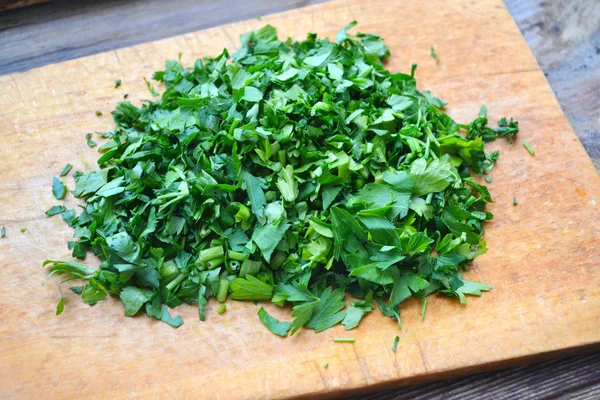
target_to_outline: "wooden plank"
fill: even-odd
[[[242,2],[234,0],[129,0],[124,2],[87,0],[78,0],[75,4],[70,0],[55,0],[50,3],[33,9],[14,10],[0,15],[0,74],[22,71],[35,67],[161,39],[241,20],[260,17],[269,14],[317,3],[324,0],[246,0]]]
[[[517,23],[547,78],[565,113],[598,170],[600,170],[600,97],[600,1],[578,0],[562,1],[524,0],[505,0],[507,7]]]
[[[349,400],[401,400],[405,399],[416,400],[477,400],[483,397],[491,399],[508,399],[530,400],[563,398],[568,399],[595,399],[600,398],[600,377],[597,366],[600,362],[600,353],[593,353],[577,357],[548,361],[532,366],[521,367],[500,371],[485,373],[467,377],[402,388],[389,392],[370,394],[353,397]]]
[[[340,1],[221,27],[0,78],[5,89],[0,98],[0,155],[9,169],[0,169],[0,224],[7,226],[7,238],[0,240],[5,272],[0,278],[4,290],[0,295],[0,359],[9,372],[0,377],[0,396],[40,397],[50,395],[62,397],[188,396],[226,398],[256,398],[335,393],[377,385],[401,384],[510,365],[552,352],[596,345],[600,340],[600,278],[598,270],[600,228],[596,224],[600,178],[568,124],[516,26],[500,2],[489,0],[472,4],[465,0],[442,6],[437,4]],[[420,88],[428,88],[451,102],[450,112],[461,121],[473,117],[481,103],[488,103],[493,118],[509,114],[521,120],[522,134],[514,147],[501,142],[493,144],[504,152],[490,187],[496,202],[490,209],[497,217],[486,234],[491,250],[473,265],[468,277],[491,283],[495,290],[465,307],[442,297],[431,300],[426,321],[420,323],[416,301],[403,308],[404,327],[396,355],[389,349],[397,332],[393,323],[373,312],[354,333],[356,344],[333,344],[331,338],[347,334],[341,327],[317,334],[306,330],[288,339],[275,338],[258,323],[255,305],[230,301],[226,315],[217,316],[211,303],[208,322],[200,323],[192,306],[180,308],[186,324],[178,331],[146,318],[124,318],[119,302],[110,300],[91,308],[68,296],[66,313],[57,318],[52,315],[58,296],[55,279],[40,287],[45,272],[40,268],[42,259],[68,257],[64,244],[72,233],[57,218],[47,219],[43,213],[53,202],[49,183],[68,161],[81,170],[93,168],[97,153],[84,145],[84,133],[109,129],[109,119],[94,116],[97,108],[106,114],[126,91],[134,102],[148,96],[141,78],[161,67],[163,60],[183,50],[186,64],[201,55],[218,53],[223,46],[234,47],[239,34],[267,22],[279,28],[281,36],[304,37],[308,30],[332,37],[341,25],[361,17],[360,31],[381,33],[393,51],[388,68],[405,71],[413,60],[419,63]],[[530,157],[520,144],[525,138],[536,147],[536,157]],[[428,54],[431,44],[443,60],[438,67]],[[286,318],[288,311],[270,308],[276,316]],[[117,77],[125,82],[119,90],[112,89]],[[520,205],[512,206],[512,196],[517,195]],[[428,24],[423,25],[420,15],[428,15]]]
[[[6,10],[38,4],[43,3],[48,1],[50,0],[0,0],[0,11],[4,11]]]

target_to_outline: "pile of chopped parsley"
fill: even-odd
[[[362,318],[376,307],[400,324],[400,304],[411,296],[423,300],[432,293],[458,297],[463,304],[467,295],[479,295],[490,286],[463,279],[462,273],[476,256],[487,251],[482,225],[493,217],[484,207],[492,200],[486,187],[473,178],[491,172],[499,153],[486,154],[483,144],[502,136],[511,139],[518,131],[518,122],[501,119],[498,128],[488,128],[485,106],[469,125],[458,124],[442,111],[446,102],[416,88],[414,65],[410,74],[386,71],[382,62],[390,53],[380,36],[369,34],[348,35],[353,23],[339,31],[334,43],[310,33],[305,41],[279,40],[271,25],[241,36],[241,49],[230,56],[226,49],[217,57],[198,60],[191,69],[171,60],[153,78],[166,87],[160,99],[137,106],[125,100],[112,112],[117,128],[102,135],[109,140],[99,147],[98,170],[75,174],[74,196],[86,201],[79,211],[55,205],[47,214],[60,215],[76,231],[69,245],[74,257],[83,260],[89,250],[102,260],[97,271],[75,261],[46,261],[52,274],[65,274],[68,280],[83,279],[85,284],[70,289],[91,305],[111,295],[120,297],[127,317],[142,312],[176,327],[183,323],[181,316],[172,317],[168,309],[184,303],[197,304],[199,319],[204,321],[208,299],[265,301],[291,306],[291,322],[279,322],[261,307],[257,315],[270,331],[284,337],[302,327],[321,331],[340,323],[348,330],[356,327]],[[57,199],[63,198],[66,190],[56,177],[53,189]],[[57,306],[57,314],[64,310],[64,297]],[[346,304],[346,293],[355,299]]]

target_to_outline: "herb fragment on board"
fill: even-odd
[[[188,68],[179,61],[167,61],[164,69],[152,75],[162,91],[162,97],[136,105],[124,100],[111,112],[116,126],[103,134],[97,162],[100,169],[72,173],[75,180],[74,196],[82,201],[81,207],[66,209],[60,205],[47,211],[74,227],[74,239],[66,244],[75,258],[84,259],[89,251],[101,259],[97,271],[73,261],[46,261],[51,273],[85,281],[79,292],[83,301],[92,305],[110,296],[121,299],[126,317],[142,313],[175,327],[184,323],[180,315],[173,317],[168,310],[184,303],[197,305],[199,320],[205,320],[208,299],[262,301],[291,306],[291,322],[279,321],[260,308],[257,318],[275,335],[288,336],[303,328],[318,332],[342,323],[346,330],[355,329],[375,307],[401,325],[400,308],[409,297],[425,300],[428,295],[440,294],[466,302],[466,295],[478,296],[491,287],[462,278],[471,261],[487,251],[483,224],[493,216],[484,209],[492,200],[487,188],[474,179],[492,171],[500,152],[486,153],[484,145],[502,136],[512,141],[518,130],[518,121],[500,119],[497,129],[489,126],[485,105],[471,123],[459,124],[444,112],[447,102],[417,88],[415,64],[408,73],[386,71],[383,61],[391,54],[382,39],[374,34],[351,34],[356,21],[338,31],[334,42],[311,34],[303,41],[280,40],[271,25],[242,35],[240,49],[201,59]],[[56,198],[63,198],[67,188],[56,177],[52,187]],[[160,96],[151,83],[145,79],[149,92]],[[91,133],[86,135],[88,146],[96,146]],[[353,337],[333,340],[353,342]]]
[[[281,322],[275,318],[271,316],[265,311],[263,307],[261,307],[258,312],[258,316],[261,321],[271,332],[275,334],[283,337],[287,336],[288,332],[291,328],[291,323],[287,322]]]
[[[396,353],[398,344],[399,344],[399,340],[400,340],[399,336],[396,336],[393,343],[392,350],[395,354]]]
[[[518,204],[516,196],[514,197],[513,198],[513,205],[517,205]]]
[[[356,341],[355,338],[349,338],[339,337],[337,338],[333,338],[333,341],[339,343],[353,343]]]
[[[327,370],[329,366],[328,362],[327,364],[324,365],[324,369],[326,369]]]
[[[121,86],[122,82],[122,81],[123,80],[119,79],[115,81],[114,89],[115,87],[115,89]]]
[[[439,64],[440,62],[440,60],[438,56],[435,51],[433,46],[431,46],[430,50],[430,54],[432,58],[436,61],[436,64]]]
[[[55,205],[45,212],[46,216],[50,217],[58,214],[61,214],[66,211],[66,208],[63,206],[59,206]]]
[[[6,230],[4,226],[3,226],[1,230],[0,231],[0,236],[1,238],[5,238],[6,236]]]
[[[27,228],[23,227],[21,228],[20,229],[21,234],[22,233],[26,232]]]
[[[95,113],[95,115],[98,117],[100,117],[104,114],[100,111],[98,109]]]
[[[69,163],[67,163],[62,171],[59,176],[62,177],[68,174],[70,170],[71,170],[73,166]]]
[[[226,306],[225,304],[221,304],[217,309],[217,313],[221,315],[222,314],[226,312]]]
[[[525,142],[524,140],[523,145],[527,150],[530,154],[530,155],[534,156],[535,155],[535,151],[531,145],[526,141]]]
[[[67,191],[67,187],[63,184],[61,180],[55,177],[53,178],[52,191],[52,192],[54,196],[57,200],[62,200],[65,196]]]

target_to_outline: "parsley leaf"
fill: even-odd
[[[263,307],[261,307],[258,312],[258,315],[261,321],[271,332],[277,335],[285,337],[288,333],[291,328],[291,322],[280,322],[275,318],[271,316],[265,311]]]
[[[345,318],[346,313],[340,311],[345,307],[344,292],[342,289],[336,289],[332,291],[332,287],[327,287],[320,296],[319,301],[314,304],[314,308],[311,317],[306,324],[307,327],[313,329],[317,332],[327,329],[341,322]]]
[[[273,290],[272,286],[258,279],[251,275],[248,275],[244,278],[236,278],[230,282],[231,294],[231,298],[237,300],[267,300],[271,298]]]
[[[54,197],[58,200],[62,199],[65,197],[67,190],[66,186],[61,182],[58,178],[54,177],[53,180],[52,190]]]
[[[70,170],[71,170],[73,166],[71,164],[67,163],[62,171],[59,176],[62,177],[68,174]]]
[[[66,208],[63,206],[57,206],[55,205],[45,212],[46,215],[50,217],[58,214],[61,214],[66,211]]]

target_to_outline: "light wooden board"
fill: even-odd
[[[58,64],[0,78],[0,225],[6,225],[7,235],[0,243],[0,398],[48,398],[185,397],[227,399],[279,398],[318,394],[338,394],[496,368],[567,351],[596,348],[600,342],[600,178],[569,125],[519,31],[499,0],[414,1],[400,2],[337,1],[168,39]],[[85,146],[84,133],[107,130],[113,125],[107,115],[126,92],[134,102],[150,97],[141,78],[162,67],[164,60],[183,52],[183,62],[189,64],[198,56],[218,54],[223,47],[236,48],[238,35],[268,23],[278,27],[281,36],[302,39],[309,30],[332,38],[340,26],[359,19],[358,31],[381,33],[393,53],[387,65],[392,71],[408,71],[412,62],[418,62],[418,85],[449,101],[449,113],[462,122],[474,118],[481,104],[488,104],[492,120],[508,114],[518,119],[522,130],[514,146],[501,141],[490,146],[503,151],[490,186],[495,203],[488,208],[497,216],[485,232],[490,251],[476,260],[466,277],[491,284],[494,290],[480,298],[470,298],[466,307],[446,298],[431,297],[425,321],[420,321],[420,306],[416,301],[402,306],[403,330],[399,333],[394,322],[373,311],[354,331],[345,332],[341,326],[318,334],[307,330],[285,339],[270,334],[258,321],[255,304],[230,301],[225,315],[217,315],[211,302],[205,323],[198,322],[195,307],[178,307],[186,323],[177,330],[146,317],[126,318],[118,301],[110,299],[91,308],[69,293],[65,312],[57,318],[52,314],[59,297],[56,279],[46,280],[41,264],[46,258],[68,258],[66,243],[73,233],[58,217],[46,218],[43,212],[56,202],[51,195],[51,181],[68,161],[81,171],[95,168],[96,151]],[[355,336],[356,344],[332,343],[332,337]],[[289,311],[266,306],[278,318],[289,319]],[[526,139],[537,149],[533,158],[521,146]],[[428,53],[433,44],[442,62],[437,66]],[[401,336],[397,354],[390,350],[395,335]],[[123,79],[122,88],[113,89],[115,79]],[[106,116],[97,118],[94,111],[101,110]],[[520,204],[511,205],[515,195]]]

